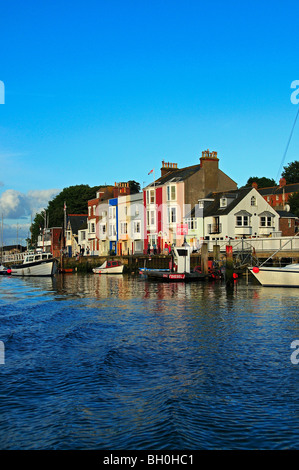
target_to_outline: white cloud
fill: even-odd
[[[1,194],[0,199],[0,216],[2,216],[6,219],[17,219],[27,217],[32,214],[34,216],[36,212],[39,212],[47,207],[49,201],[61,191],[59,189],[37,190],[32,190],[25,194],[12,189],[8,189]]]
[[[24,244],[25,240],[28,236],[31,223],[31,214],[33,219],[36,213],[41,211],[47,207],[49,201],[61,191],[60,189],[36,190],[32,190],[25,193],[20,192],[9,188],[0,195],[0,219],[5,219],[3,226],[3,245],[18,244]]]

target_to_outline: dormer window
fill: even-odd
[[[227,207],[227,198],[223,197],[220,199],[220,208],[223,208]]]

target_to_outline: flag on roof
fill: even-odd
[[[148,175],[152,173],[153,173],[154,169],[152,169],[148,174]]]

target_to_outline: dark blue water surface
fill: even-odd
[[[177,284],[150,283],[142,279],[126,276],[103,276],[74,274],[45,279],[0,277],[0,339],[5,347],[5,363],[0,365],[0,449],[101,449],[154,450],[249,449],[299,449],[299,366],[291,362],[291,342],[299,338],[299,289],[265,288],[242,280],[229,292],[223,283]]]

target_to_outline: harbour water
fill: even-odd
[[[4,360],[0,367],[0,450],[72,450],[115,449],[138,450],[297,449],[299,441],[299,364],[292,360],[292,342],[299,339],[299,289],[262,288],[253,281],[238,280],[230,291],[222,282],[182,283],[156,283],[132,276],[104,276],[72,274],[46,278],[0,278],[0,336]]]

